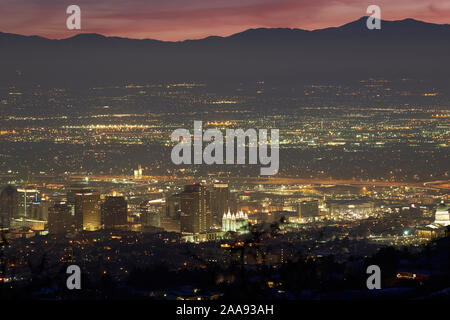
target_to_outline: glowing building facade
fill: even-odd
[[[248,215],[243,213],[242,211],[236,214],[232,214],[229,210],[228,213],[223,215],[222,222],[222,231],[226,232],[229,231],[244,233],[248,232]]]
[[[190,233],[195,234],[208,232],[210,230],[211,222],[211,213],[207,205],[207,191],[205,187],[197,183],[191,185],[187,185],[184,190],[180,195],[180,227],[182,233]]]
[[[443,202],[441,202],[438,206],[436,210],[434,223],[440,225],[445,226],[449,226],[450,224],[450,214],[449,207]]]
[[[89,192],[75,193],[75,209],[76,227],[78,231],[84,230],[91,231],[95,231],[101,228],[100,200],[100,194],[92,190]]]
[[[153,199],[145,201],[140,205],[141,209],[141,220],[142,226],[147,227],[154,227],[161,228],[161,221],[165,214],[166,210],[166,200],[162,198],[157,199]]]

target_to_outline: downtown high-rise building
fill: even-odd
[[[178,220],[180,219],[181,208],[180,205],[181,195],[178,193],[168,196],[166,199],[166,211],[167,209],[166,215],[168,218]]]
[[[229,211],[230,207],[230,193],[228,184],[222,183],[217,183],[213,185],[211,193],[211,199],[210,205],[212,217],[212,223],[217,226],[221,225],[222,217]]]
[[[181,212],[180,217],[181,232],[194,234],[205,233],[209,231],[211,226],[211,213],[207,204],[207,199],[208,195],[205,187],[197,183],[191,185],[187,185],[184,190],[180,195],[180,208]]]
[[[180,222],[181,210],[180,203],[181,195],[178,193],[166,197],[166,213],[161,216],[160,223],[160,227],[169,232],[175,232],[180,233]]]
[[[143,175],[143,170],[140,164],[139,163],[138,168],[137,170],[134,170],[134,178],[137,179],[142,179]]]
[[[8,185],[1,191],[0,196],[0,228],[9,228],[11,223],[11,219],[17,217],[18,213],[19,200],[19,196],[18,192],[16,188],[10,185]]]
[[[93,231],[97,230],[101,228],[100,196],[100,194],[93,190],[86,190],[86,189],[81,192],[74,193],[75,210],[75,214],[76,228],[78,231],[85,230],[89,231]]]
[[[92,188],[84,181],[80,181],[82,182],[77,182],[67,187],[67,201],[69,205],[75,205],[75,195],[81,193],[85,192],[87,193],[93,190],[92,189]]]
[[[438,206],[435,213],[435,219],[434,223],[440,225],[445,226],[449,226],[450,224],[450,208],[442,201]]]
[[[112,229],[125,226],[127,225],[127,213],[128,207],[127,202],[123,196],[107,196],[105,200],[101,206],[101,223],[105,229]]]
[[[48,212],[50,205],[50,201],[41,198],[37,192],[33,201],[31,204],[30,209],[30,213],[27,218],[38,220],[47,221],[48,219]]]
[[[153,199],[147,200],[140,204],[140,215],[141,223],[143,227],[154,227],[161,228],[161,222],[163,218],[166,214],[166,199],[162,198]]]
[[[74,211],[72,206],[65,202],[58,202],[48,209],[48,230],[49,234],[57,234],[62,235],[71,232],[75,231],[75,218]]]
[[[35,186],[31,185],[26,185],[22,186],[17,189],[19,195],[18,198],[18,203],[19,203],[17,215],[15,218],[26,217],[24,218],[29,218],[31,217],[32,205],[35,200],[35,196],[38,192],[38,191]]]

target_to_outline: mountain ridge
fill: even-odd
[[[140,39],[128,37],[114,36],[108,36],[98,33],[94,33],[90,32],[86,33],[81,32],[67,38],[53,39],[38,35],[24,35],[13,33],[0,32],[0,40],[3,36],[10,37],[16,37],[33,39],[39,39],[51,41],[66,41],[72,39],[81,37],[92,38],[96,38],[122,40],[149,41],[155,41],[163,43],[169,43],[173,44],[187,42],[192,42],[206,40],[213,38],[214,39],[221,39],[234,38],[240,35],[249,33],[260,32],[273,32],[280,31],[304,33],[319,33],[332,30],[345,30],[347,27],[366,22],[368,16],[364,16],[356,20],[351,21],[342,25],[316,29],[312,30],[308,30],[299,28],[279,27],[273,28],[265,27],[251,28],[225,36],[212,35],[197,39],[188,39],[176,41],[170,41],[151,38],[146,38]],[[384,24],[401,23],[411,23],[430,26],[437,28],[448,28],[450,32],[450,24],[437,24],[423,21],[411,18],[407,18],[400,20],[381,20],[382,27]]]
[[[56,40],[39,37],[0,33],[0,82],[23,81],[65,83],[95,81],[99,83],[106,81],[168,79],[282,79],[286,81],[320,79],[358,79],[377,76],[384,77],[422,77],[450,83],[450,25],[433,24],[412,19],[381,22],[381,30],[369,30],[366,26],[367,16],[340,26],[309,31],[295,28],[258,28],[250,29],[225,37],[211,36],[200,39],[171,42],[152,39],[136,39],[104,36],[99,34],[81,33],[68,38]]]

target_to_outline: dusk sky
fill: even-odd
[[[284,27],[305,29],[309,30],[341,25],[357,19],[366,14],[366,7],[371,4],[380,5],[382,12],[382,20],[398,20],[408,18],[443,24],[450,23],[450,0],[386,0],[378,1],[356,0],[188,0],[79,0],[72,1],[52,0],[0,0],[0,31],[28,35],[37,35],[53,38],[66,38],[80,32],[135,38],[150,38],[170,41],[201,38],[212,35],[225,36],[251,28],[266,27]],[[72,4],[80,5],[82,18],[80,30],[66,30],[66,8]]]

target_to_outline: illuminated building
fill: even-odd
[[[10,228],[11,219],[17,217],[18,213],[18,193],[16,188],[10,185],[6,186],[0,194],[0,228]]]
[[[88,186],[86,182],[81,182],[72,185],[68,187],[67,196],[67,201],[69,205],[75,206],[75,195],[78,193],[82,193],[87,192],[85,193],[91,192],[92,189]]]
[[[447,233],[447,228],[439,225],[432,224],[422,227],[416,228],[415,233],[415,234],[419,239],[427,241],[431,241],[440,238],[445,237]]]
[[[325,203],[327,203],[328,213],[333,217],[358,219],[370,216],[374,210],[374,206],[373,202],[362,200],[329,200]]]
[[[46,221],[42,220],[33,219],[22,217],[21,218],[13,219],[11,222],[11,228],[22,229],[20,230],[26,229],[30,229],[33,231],[44,231],[45,229]]]
[[[180,205],[180,201],[181,197],[180,194],[175,194],[166,198],[166,214],[161,217],[160,223],[160,227],[169,232],[181,232],[180,219],[181,212]]]
[[[170,196],[166,198],[167,210],[167,216],[172,219],[176,219],[179,220],[181,211],[180,206],[180,194],[175,194]]]
[[[35,198],[35,194],[39,191],[34,188],[30,188],[25,186],[26,187],[18,188],[17,190],[19,194],[19,202],[18,212],[16,217],[28,217],[30,216],[31,206]]]
[[[65,202],[57,202],[54,206],[49,208],[48,215],[48,232],[51,234],[65,234],[69,232],[74,232],[75,223],[74,214],[71,206]]]
[[[222,218],[222,231],[226,232],[229,231],[245,233],[248,232],[248,215],[243,213],[242,211],[241,211],[235,215],[228,211],[228,213],[224,214]]]
[[[36,192],[34,200],[31,204],[31,211],[30,215],[29,215],[31,219],[34,219],[47,221],[48,219],[48,212],[50,204],[49,202],[44,199],[39,199],[39,196]]]
[[[142,179],[143,173],[143,171],[141,165],[139,165],[137,170],[134,170],[134,178],[137,179]]]
[[[221,183],[221,184],[217,183],[213,185],[213,189],[211,195],[211,208],[212,220],[213,224],[220,225],[220,220],[223,215],[227,213],[230,208],[230,203],[229,205],[230,198],[230,194],[228,184]]]
[[[186,234],[181,237],[182,240],[186,242],[197,243],[201,242],[214,241],[223,240],[224,238],[224,232],[220,231],[216,231],[214,232],[210,232],[198,234]]]
[[[127,202],[124,197],[120,196],[107,196],[104,202],[101,206],[101,210],[102,224],[105,229],[109,229],[121,226],[125,226],[127,223]]]
[[[442,201],[438,206],[435,213],[435,221],[429,225],[417,228],[415,232],[416,236],[422,240],[426,240],[429,241],[433,240],[447,236],[447,229],[450,224],[449,209],[447,205]]]
[[[76,226],[77,230],[81,230],[94,231],[100,229],[101,225],[100,204],[99,206],[100,194],[92,190],[86,190],[81,193],[75,193],[75,212]]]
[[[194,184],[190,185],[186,185],[184,190],[180,195],[180,206],[181,214],[180,218],[181,232],[197,234],[209,231],[211,223],[211,214],[207,205],[207,192],[205,187],[199,184]]]
[[[162,197],[158,199],[154,199],[145,201],[140,205],[141,209],[141,217],[140,215],[142,226],[146,227],[146,226],[161,228],[161,220],[164,215],[166,211],[166,201]]]
[[[438,206],[436,210],[434,223],[437,224],[444,226],[449,226],[450,224],[450,210],[448,206],[443,202],[441,202]]]

